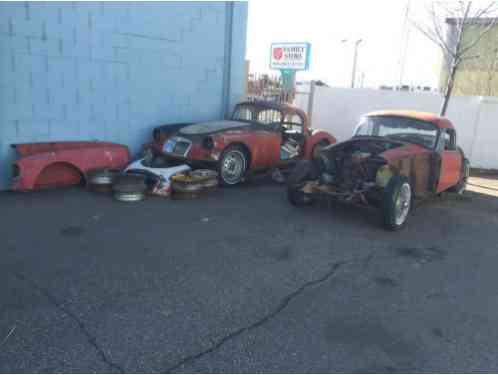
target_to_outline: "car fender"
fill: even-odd
[[[14,164],[18,168],[19,176],[13,178],[11,188],[14,190],[27,191],[35,189],[37,181],[43,174],[46,171],[50,168],[60,166],[61,173],[66,174],[71,169],[78,172],[82,176],[84,176],[84,171],[81,166],[74,163],[62,157],[55,157],[52,155],[47,155],[47,153],[29,156],[16,161]]]
[[[14,164],[17,168],[19,172],[19,176],[15,177],[12,182],[11,190],[31,190],[35,188],[38,179],[47,168],[57,166],[61,166],[62,174],[68,173],[71,169],[78,171],[82,176],[89,170],[99,168],[122,168],[128,163],[129,159],[128,149],[124,146],[94,147],[87,148],[65,149],[56,149],[49,151],[29,154],[17,160]],[[68,175],[68,184],[72,177]],[[59,176],[63,181],[65,176]]]
[[[245,148],[249,154],[249,158],[250,168],[270,167],[278,161],[281,141],[278,135],[268,132],[261,133],[259,132],[247,132],[241,133],[234,131],[221,134],[215,139],[215,147],[214,151],[217,153],[218,161],[221,154],[226,147],[236,144]]]
[[[313,151],[313,147],[318,143],[322,141],[326,141],[329,145],[337,143],[337,139],[326,131],[319,129],[313,129],[310,136],[307,138],[305,148],[305,158],[310,159]]]

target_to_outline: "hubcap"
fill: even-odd
[[[403,224],[407,217],[410,209],[411,199],[411,189],[409,183],[403,183],[399,191],[395,204],[395,222],[397,226]]]
[[[245,157],[239,150],[233,150],[226,153],[222,161],[221,170],[221,175],[224,181],[228,184],[235,184],[239,182],[242,178],[244,172],[246,168],[246,162]]]

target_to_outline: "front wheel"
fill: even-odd
[[[241,183],[248,167],[248,156],[246,152],[242,147],[235,145],[226,148],[221,157],[219,164],[219,171],[220,183],[225,186],[231,186]]]
[[[407,220],[412,206],[413,198],[412,189],[408,179],[404,176],[395,175],[397,176],[393,176],[385,188],[384,193],[382,210],[383,222],[385,228],[394,231],[403,227]]]

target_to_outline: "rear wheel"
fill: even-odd
[[[412,206],[413,198],[412,189],[408,179],[404,176],[396,175],[391,178],[384,191],[383,204],[382,211],[384,228],[394,231],[403,227],[407,220]]]
[[[238,184],[243,181],[244,176],[248,167],[249,162],[249,158],[245,149],[237,145],[229,146],[223,151],[219,164],[219,171],[220,183],[225,186],[232,186]]]

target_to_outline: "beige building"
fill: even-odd
[[[457,71],[455,85],[453,91],[454,95],[498,96],[498,25],[495,25],[489,32],[485,34],[473,48],[466,53],[466,59],[462,61]],[[476,39],[490,24],[494,20],[489,18],[482,18],[478,19],[469,19],[465,25],[463,38],[463,46]],[[446,20],[448,25],[447,40],[450,48],[456,43],[457,27],[456,19],[450,18]],[[448,70],[443,60],[440,78],[440,90],[444,91],[448,75]]]

